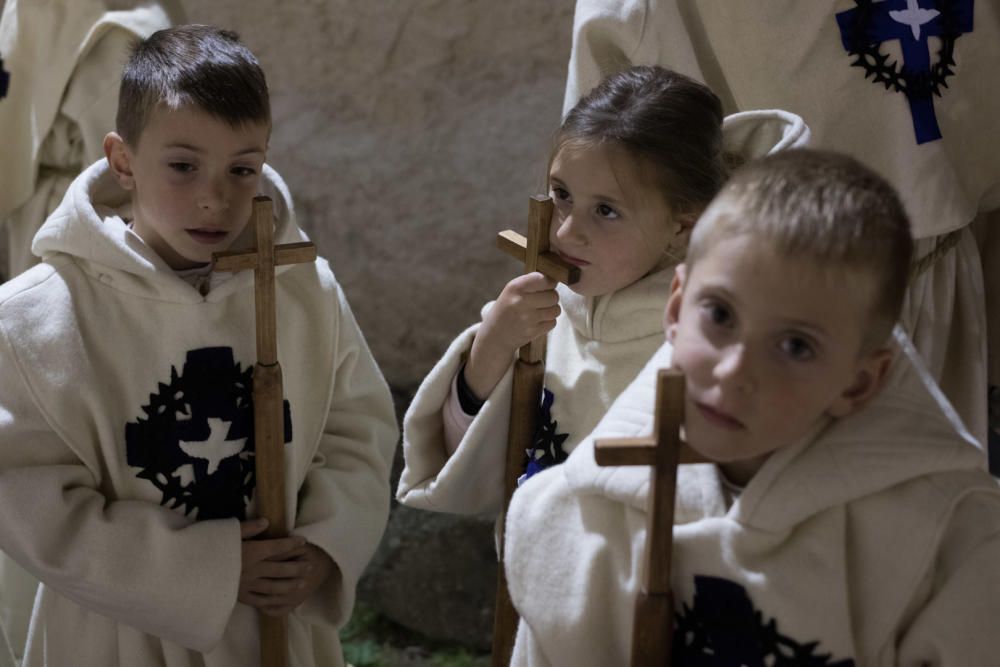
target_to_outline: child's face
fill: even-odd
[[[550,169],[549,179],[555,210],[550,231],[550,249],[581,269],[581,280],[570,287],[574,292],[586,296],[599,296],[624,288],[646,275],[663,259],[668,242],[675,236],[675,226],[662,196],[644,191],[635,167],[623,149],[611,145],[589,148],[564,148],[555,156]]]
[[[269,127],[264,124],[247,124],[235,127],[194,107],[169,110],[161,106],[156,109],[142,133],[137,148],[133,149],[112,132],[105,141],[105,151],[121,185],[132,192],[133,230],[174,269],[189,268],[210,262],[212,253],[227,250],[249,221],[253,197],[257,193],[269,135]]]
[[[789,258],[774,251],[769,243],[743,235],[724,239],[707,251],[689,272],[680,265],[665,315],[666,336],[673,342],[673,362],[686,376],[685,426],[688,443],[700,453],[722,464],[732,481],[746,483],[770,453],[807,435],[827,415],[840,418],[855,410],[876,393],[891,358],[886,349],[863,353],[862,346],[875,289],[870,276],[817,266],[814,260]]]

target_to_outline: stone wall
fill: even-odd
[[[279,3],[260,0],[183,1],[189,20],[233,28],[258,56],[268,76],[275,120],[268,161],[289,181],[302,224],[331,263],[403,411],[413,391],[456,333],[477,319],[479,308],[516,273],[516,265],[493,247],[494,234],[505,227],[525,227],[528,196],[542,188],[550,138],[558,123],[571,35],[573,0],[299,0]],[[397,621],[431,636],[488,647],[495,568],[491,521],[435,515],[394,506],[387,534],[358,595]]]
[[[570,43],[573,1],[503,0],[301,0],[280,3],[261,0],[184,1],[189,20],[234,28],[263,63],[272,93],[275,126],[268,158],[290,184],[303,225],[316,241],[321,254],[330,259],[375,354],[392,386],[406,396],[416,387],[455,333],[476,319],[481,304],[498,292],[515,267],[492,247],[494,232],[511,225],[524,226],[528,196],[542,185],[550,138],[558,123]]]

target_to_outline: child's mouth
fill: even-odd
[[[569,263],[573,265],[578,267],[582,267],[589,266],[590,262],[568,255],[560,251],[556,251],[556,253],[560,258]]]
[[[187,233],[198,243],[209,245],[216,244],[222,241],[228,236],[228,232],[224,230],[208,229],[186,229]]]
[[[746,428],[744,424],[730,415],[719,411],[703,403],[695,402],[695,404],[703,416],[712,424],[731,430],[741,430]]]

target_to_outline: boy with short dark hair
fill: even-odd
[[[891,188],[878,176],[846,156],[815,151],[787,151],[753,163],[735,174],[695,226],[686,264],[678,269],[664,318],[668,340],[593,433],[560,468],[542,473],[515,492],[507,522],[507,573],[512,598],[522,617],[513,665],[628,665],[634,599],[643,570],[649,471],[644,468],[598,468],[593,457],[594,437],[646,435],[652,430],[654,373],[670,365],[685,372],[684,435],[689,446],[715,463],[679,467],[672,578],[676,606],[673,633],[675,664],[958,665],[991,664],[1000,646],[992,627],[1000,613],[1000,492],[974,442],[921,364],[904,333],[892,327],[900,312],[912,248],[906,215]]]
[[[257,611],[289,617],[289,651],[294,665],[342,665],[337,629],[350,616],[355,585],[381,535],[388,512],[390,462],[398,434],[390,394],[326,261],[277,268],[278,354],[284,371],[286,488],[291,537],[252,541],[267,525],[254,519],[254,454],[252,368],[255,361],[253,275],[212,273],[211,253],[249,246],[251,198],[261,192],[275,201],[275,242],[302,241],[286,186],[264,162],[271,128],[266,82],[256,60],[233,33],[206,26],[185,26],[156,33],[136,47],[123,75],[117,130],[105,138],[106,158],[82,173],[35,239],[34,250],[44,262],[0,288],[0,504],[30,510],[0,515],[0,546],[44,582],[35,604],[24,665],[238,666],[259,664]]]

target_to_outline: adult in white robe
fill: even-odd
[[[31,251],[32,238],[61,201],[72,180],[88,165],[103,156],[103,137],[114,128],[121,73],[131,42],[184,19],[177,0],[5,0],[0,21],[0,184],[0,236],[4,236],[5,255],[0,257],[0,282],[18,274],[40,261]],[[21,656],[38,581],[0,552],[0,626],[5,628],[17,655]]]
[[[849,153],[887,178],[899,192],[914,226],[916,263],[902,321],[928,367],[979,442],[985,447],[987,436],[987,385],[1000,386],[1000,230],[1000,134],[995,127],[1000,114],[1000,92],[996,69],[1000,59],[1000,4],[981,0],[945,2],[890,0],[871,2],[836,0],[734,2],[725,0],[577,0],[564,111],[607,74],[635,64],[659,64],[707,83],[720,97],[727,112],[776,106],[800,115],[813,130],[813,146]],[[996,450],[995,470],[1000,471],[1000,449]],[[1000,411],[1000,389],[995,404]]]

